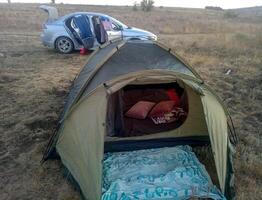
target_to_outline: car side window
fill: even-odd
[[[112,29],[115,31],[119,31],[120,29],[118,25],[113,21],[112,22]]]
[[[106,31],[112,31],[113,29],[113,27],[111,19],[105,16],[100,16],[100,19]]]
[[[121,30],[121,29],[118,23],[113,20],[110,18],[105,16],[101,16],[100,18],[104,27],[106,31],[117,31]]]

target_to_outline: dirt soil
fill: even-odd
[[[40,166],[41,155],[56,124],[72,81],[86,61],[89,55],[82,56],[77,52],[67,55],[62,55],[43,46],[40,41],[41,25],[46,18],[46,14],[40,11],[37,4],[0,4],[0,129],[0,199],[6,200],[21,199],[59,199],[64,200],[81,199],[80,195],[66,179],[63,174],[63,168],[60,160],[51,160]],[[231,112],[239,140],[234,161],[235,163],[237,199],[262,199],[262,156],[261,151],[262,131],[262,29],[261,10],[256,12],[238,11],[236,15],[229,15],[222,11],[216,11],[200,9],[166,8],[155,8],[152,12],[132,11],[132,7],[92,6],[58,5],[60,15],[76,11],[96,11],[109,14],[129,25],[145,29],[156,33],[160,40],[185,58],[200,74],[225,102]]]

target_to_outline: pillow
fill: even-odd
[[[138,119],[145,119],[147,116],[149,112],[153,107],[155,104],[154,102],[144,101],[140,101],[138,102],[129,109],[125,114],[126,118],[127,117]]]
[[[166,113],[170,113],[172,110],[175,104],[175,102],[173,101],[162,101],[160,102],[156,105],[154,107],[150,112],[148,116],[150,117],[157,116],[161,116]]]
[[[169,98],[169,99],[175,102],[175,106],[179,106],[180,104],[180,99],[175,89],[169,89],[167,90],[167,94]]]

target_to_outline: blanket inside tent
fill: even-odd
[[[103,177],[103,200],[125,200],[142,199],[146,200],[151,199],[177,199],[204,198],[208,198],[216,200],[225,199],[225,198],[212,182],[204,166],[200,163],[190,146],[175,146],[177,147],[162,148],[122,152],[106,153],[104,158]]]

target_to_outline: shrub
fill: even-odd
[[[209,10],[222,11],[224,10],[220,7],[214,6],[206,6],[205,9]]]
[[[251,48],[261,49],[262,47],[262,32],[260,31],[258,31],[258,32],[254,34],[240,33],[236,33],[235,35],[235,39],[238,45],[241,44],[243,44],[246,48],[247,46]]]
[[[154,1],[152,0],[142,0],[140,4],[142,9],[142,10],[146,12],[151,11],[154,6]]]
[[[133,5],[132,9],[134,10],[132,11],[137,11],[138,9],[138,5],[136,1]]]
[[[232,11],[227,11],[224,13],[224,17],[227,18],[234,18],[238,17],[238,14]]]
[[[250,42],[249,39],[250,41],[250,36],[249,36],[246,34],[240,33],[236,33],[235,35],[235,39],[238,41]]]
[[[262,46],[262,32],[257,32],[255,38],[257,46],[261,48]]]

